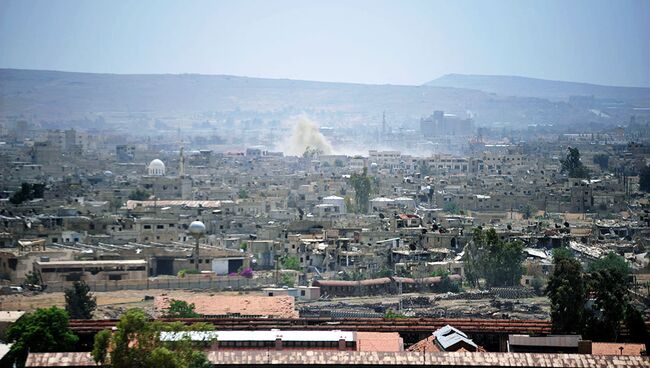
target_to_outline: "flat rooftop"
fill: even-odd
[[[154,303],[158,313],[164,313],[172,299],[177,299],[195,304],[195,311],[200,314],[207,315],[222,315],[235,314],[257,316],[265,316],[277,318],[298,318],[299,314],[295,308],[295,300],[293,296],[264,296],[242,295],[216,295],[212,296],[206,295],[198,295],[189,297],[185,296],[176,298],[172,295],[168,295],[155,298]]]
[[[99,266],[122,265],[145,265],[147,264],[146,260],[103,260],[99,261],[91,260],[68,260],[66,261],[45,261],[47,262],[40,261],[34,262],[37,264],[43,266],[61,266],[82,265],[93,266],[91,265]]]
[[[289,330],[245,331],[247,330],[235,331],[227,330],[225,331],[192,331],[170,332],[161,332],[160,337],[160,341],[178,341],[185,337],[189,337],[193,341],[208,341],[212,340],[221,341],[275,341],[279,338],[283,341],[331,342],[337,342],[342,339],[346,341],[356,341],[355,333],[351,331],[343,331],[337,330],[327,331],[305,330]]]
[[[0,322],[14,322],[24,315],[27,312],[23,311],[0,311]]]

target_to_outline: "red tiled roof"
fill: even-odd
[[[440,352],[441,350],[435,343],[435,336],[431,335],[431,336],[419,341],[408,348],[407,351],[412,352],[427,352],[431,353],[436,352]]]
[[[380,352],[303,351],[298,352],[282,351],[215,351],[208,353],[208,358],[215,365],[245,365],[249,366],[259,364],[288,366],[293,365],[334,365],[338,366],[369,365],[385,366],[396,365],[424,365],[440,367],[493,367],[497,366],[506,367],[544,367],[617,368],[647,368],[650,364],[650,358],[646,357],[626,356],[615,357],[578,354],[507,353],[455,352],[423,353],[403,352],[392,353]]]
[[[409,219],[418,218],[420,217],[414,214],[400,214],[398,215],[400,219]]]
[[[424,353],[404,352],[364,352],[330,351],[213,351],[208,353],[208,358],[213,365],[224,365],[228,366],[265,364],[270,365],[335,365],[339,366],[354,365],[375,365],[379,366],[400,365],[426,365],[440,367],[492,367],[496,366],[507,367],[544,367],[615,368],[646,368],[650,366],[650,358],[646,356],[620,356],[577,354],[517,353],[453,352]],[[95,366],[89,352],[66,352],[64,353],[29,353],[25,367],[66,367]]]

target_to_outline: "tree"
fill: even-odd
[[[568,147],[568,152],[565,158],[560,160],[562,167],[561,172],[566,172],[570,178],[589,178],[589,173],[588,169],[584,166],[580,159],[580,153],[578,148],[574,148]]]
[[[554,270],[549,280],[546,288],[546,292],[551,302],[551,310],[552,328],[554,333],[578,333],[582,330],[584,306],[586,301],[586,290],[580,262],[572,258],[562,257],[556,257],[554,252]]]
[[[446,202],[443,208],[444,211],[452,214],[456,214],[460,212],[460,210],[458,206],[455,202]]]
[[[560,262],[559,261],[559,260],[564,259],[573,259],[574,257],[572,252],[569,248],[565,247],[559,247],[553,249],[552,254],[554,263]]]
[[[9,200],[12,204],[17,205],[29,200],[37,198],[43,198],[45,188],[45,184],[39,183],[33,185],[29,183],[23,182],[21,185],[20,189],[13,193]]]
[[[150,193],[145,190],[139,189],[139,188],[134,191],[133,191],[129,194],[128,199],[131,200],[143,201],[148,199],[150,195]]]
[[[385,312],[384,317],[386,319],[397,319],[406,318],[406,316],[404,314],[396,312],[392,309],[389,309]]]
[[[385,266],[384,266],[376,273],[376,277],[382,278],[385,277],[392,277],[393,275],[393,271],[389,268]]]
[[[590,264],[588,268],[589,272],[593,273],[602,270],[609,270],[617,273],[623,281],[623,282],[627,282],[627,277],[630,273],[630,268],[626,260],[622,257],[613,252],[609,252],[606,256],[595,261]]]
[[[69,313],[70,318],[77,319],[91,319],[93,311],[96,309],[96,297],[91,294],[89,286],[83,281],[75,281],[72,288],[65,290],[66,311]]]
[[[95,335],[94,340],[93,349],[91,354],[95,362],[104,364],[107,361],[108,349],[110,345],[112,333],[108,330],[102,330]]]
[[[605,154],[597,154],[593,156],[593,163],[598,165],[602,171],[604,171],[608,169],[609,161],[609,155]]]
[[[109,205],[111,210],[115,213],[123,206],[123,202],[121,198],[115,197],[111,199]]]
[[[500,240],[495,230],[491,229],[484,231],[479,228],[475,228],[472,241],[465,247],[463,259],[465,264],[465,270],[468,281],[474,286],[478,286],[478,282],[480,278],[484,278],[488,286],[511,286],[518,285],[520,279],[523,273],[523,269],[521,263],[524,259],[523,252],[523,245],[519,242],[505,242]]]
[[[213,367],[212,363],[208,359],[205,353],[201,351],[192,351],[188,359],[188,368],[209,368]]]
[[[238,197],[241,199],[245,199],[249,198],[249,194],[247,190],[242,188],[238,192]]]
[[[522,212],[524,216],[525,219],[529,219],[534,215],[537,213],[537,208],[531,204],[529,203],[528,203],[522,206]]]
[[[284,257],[282,261],[282,267],[285,269],[300,271],[301,269],[300,261],[298,257],[294,256],[287,256],[289,257]]]
[[[192,303],[187,303],[186,301],[173,299],[169,302],[169,306],[166,310],[166,316],[173,318],[196,318],[201,315],[195,312],[195,305]]]
[[[442,280],[437,284],[432,287],[432,290],[439,293],[444,293],[451,292],[455,293],[462,292],[462,287],[458,281],[452,281],[448,273],[440,276]]]
[[[110,361],[110,365],[114,368],[120,368],[133,367],[137,368],[158,367],[179,368],[183,367],[200,368],[208,367],[209,363],[204,353],[193,350],[193,343],[187,338],[170,342],[160,341],[159,336],[162,331],[210,331],[213,327],[206,324],[197,324],[186,326],[181,323],[165,323],[157,321],[151,322],[141,309],[129,309],[121,318],[114,333],[107,330],[96,334],[92,353],[93,359],[98,363],[105,364]]]
[[[625,315],[625,323],[628,329],[630,337],[632,341],[640,342],[644,342],[646,346],[646,351],[648,351],[649,343],[650,343],[649,336],[643,316],[641,312],[632,305],[628,304],[626,308]]]
[[[36,273],[32,271],[30,271],[25,275],[25,279],[24,284],[29,285],[40,285],[41,283],[41,279],[39,273]]]
[[[640,173],[639,178],[640,190],[645,192],[650,193],[650,165],[648,165],[643,168]]]
[[[345,196],[344,200],[345,204],[346,207],[345,207],[348,213],[352,213],[356,212],[356,208],[355,208],[354,204],[351,199],[350,196]]]
[[[291,274],[285,273],[284,273],[281,278],[281,282],[280,280],[281,285],[289,287],[293,287],[295,283],[295,279]]]
[[[532,279],[531,284],[531,286],[533,289],[535,293],[535,294],[540,296],[543,295],[543,290],[542,290],[544,285],[542,280],[540,277],[536,276]]]
[[[620,324],[624,320],[626,307],[629,303],[627,285],[623,275],[617,269],[600,269],[589,274],[589,290],[594,296],[594,309],[590,317],[591,331],[596,335],[591,337],[600,339],[616,341],[620,331]]]
[[[619,335],[621,323],[626,320],[626,314],[630,306],[630,301],[628,294],[630,268],[624,258],[611,251],[604,257],[593,262],[589,266],[589,291],[594,297],[594,307],[589,312],[586,327],[586,335],[596,339],[616,341]]]
[[[480,257],[483,251],[482,246],[483,233],[481,229],[475,228],[473,231],[473,240],[466,245],[464,249],[463,259],[465,270],[465,275],[468,282],[474,287],[479,287],[479,280],[482,274],[482,266]]]
[[[420,172],[421,177],[423,177],[431,175],[432,171],[428,164],[423,160],[418,164],[418,168]]]
[[[362,174],[353,173],[350,177],[349,182],[355,190],[355,208],[357,212],[362,213],[367,213],[369,206],[369,198],[372,188],[372,182],[371,178],[367,174],[367,168],[364,167]]]
[[[26,314],[9,327],[7,334],[7,341],[13,344],[10,350],[10,361],[15,363],[19,367],[23,367],[27,356],[28,352],[46,352],[69,351],[73,349],[79,338],[69,329],[69,318],[67,312],[59,307],[53,307],[42,309],[38,309],[34,312]]]

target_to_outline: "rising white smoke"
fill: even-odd
[[[332,147],[323,134],[320,132],[317,124],[306,116],[300,116],[289,121],[289,122],[292,127],[292,133],[288,140],[282,143],[283,152],[287,155],[299,156],[303,155],[307,148],[315,149],[327,155],[332,154]]]

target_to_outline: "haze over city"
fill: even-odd
[[[650,367],[650,16],[650,1],[363,1],[80,1],[0,0],[0,367],[83,367],[142,368],[408,366],[453,367]]]

